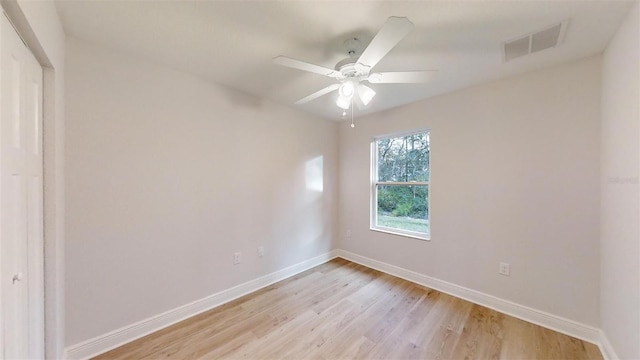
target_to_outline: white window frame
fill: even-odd
[[[431,240],[431,219],[430,194],[427,198],[427,207],[429,215],[429,233],[423,233],[413,231],[387,227],[377,225],[377,187],[381,185],[398,186],[406,186],[410,185],[421,186],[426,186],[429,194],[431,193],[430,181],[422,182],[415,181],[405,182],[390,182],[378,181],[378,175],[377,171],[378,165],[378,141],[386,139],[402,137],[420,133],[427,133],[429,137],[429,148],[431,149],[430,129],[419,129],[410,131],[377,136],[372,139],[371,144],[371,159],[370,214],[370,230],[428,241]],[[431,151],[429,151],[429,180],[431,180]]]

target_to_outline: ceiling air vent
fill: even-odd
[[[557,47],[561,42],[566,29],[567,21],[547,27],[542,30],[522,36],[512,40],[508,41],[503,44],[504,56],[504,62],[509,61],[522,56],[550,48]]]

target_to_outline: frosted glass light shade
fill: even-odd
[[[377,93],[374,90],[367,86],[362,84],[361,83],[358,87],[358,93],[362,102],[366,107]]]
[[[345,81],[340,85],[339,92],[340,96],[349,98],[353,95],[355,90],[355,86],[353,82],[351,81]]]
[[[351,97],[348,97],[340,95],[337,99],[336,101],[336,105],[341,108],[345,110],[349,109],[351,102]]]

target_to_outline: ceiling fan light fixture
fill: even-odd
[[[362,102],[364,106],[367,106],[374,97],[375,97],[376,93],[374,90],[367,86],[362,84],[359,84],[358,89],[358,93]]]
[[[340,85],[339,92],[340,96],[343,97],[349,98],[354,95],[355,90],[355,86],[353,82],[351,81],[345,81]]]
[[[351,97],[348,97],[340,95],[337,99],[336,101],[336,105],[344,110],[350,109],[349,108],[351,104]]]

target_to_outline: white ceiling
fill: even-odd
[[[295,101],[329,84],[334,80],[323,76],[275,65],[270,61],[274,56],[283,55],[331,68],[346,55],[342,42],[356,36],[368,44],[389,16],[407,16],[415,25],[415,29],[375,67],[373,71],[392,71],[438,69],[437,78],[426,84],[371,84],[378,94],[366,110],[356,112],[355,116],[383,110],[473,85],[599,53],[603,50],[634,2],[606,1],[472,1],[461,2],[441,1],[355,1],[343,2],[321,1],[86,1],[57,1],[57,7],[67,35],[90,41],[116,50],[205,77],[221,84],[329,119],[340,119],[341,110],[335,104],[335,94],[328,95],[304,105],[293,105]],[[504,63],[502,59],[502,42],[567,19],[569,23],[563,45]]]

